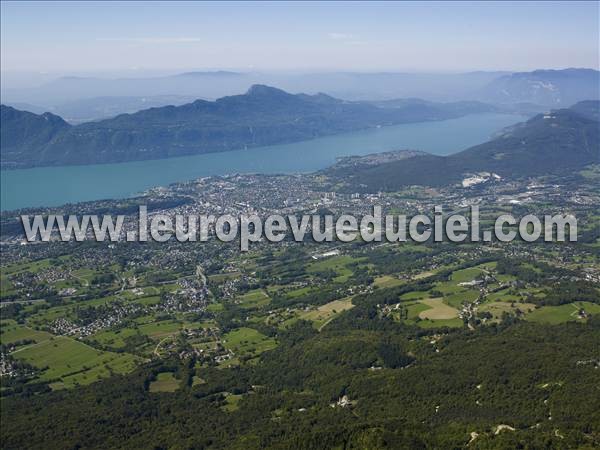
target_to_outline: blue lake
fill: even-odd
[[[221,175],[235,173],[293,173],[310,172],[325,168],[335,162],[337,157],[403,149],[421,150],[440,155],[447,155],[486,141],[495,132],[506,126],[525,120],[522,116],[503,114],[478,114],[445,121],[412,123],[348,133],[295,143],[219,153],[213,153],[160,160],[81,166],[49,167],[1,171],[1,210],[8,210],[38,206],[56,206],[71,202],[130,197],[148,188],[210,175]]]

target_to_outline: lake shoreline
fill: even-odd
[[[5,212],[24,208],[45,206],[52,207],[64,204],[106,199],[118,199],[132,197],[151,188],[194,179],[199,177],[240,173],[276,174],[309,173],[323,169],[335,163],[338,157],[369,154],[402,149],[415,149],[438,155],[448,155],[486,141],[494,132],[522,120],[526,117],[510,114],[486,113],[441,121],[430,121],[404,124],[345,133],[292,143],[223,152],[215,152],[170,158],[105,164],[37,167],[20,169],[2,169],[1,174],[1,210]]]

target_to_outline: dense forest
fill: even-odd
[[[35,387],[2,400],[2,449],[18,449],[26,441],[29,448],[153,448],[157,449],[220,448],[463,448],[583,448],[597,448],[600,444],[600,397],[598,371],[600,363],[600,321],[594,316],[586,323],[571,323],[555,326],[527,323],[512,319],[489,327],[432,332],[378,317],[372,304],[400,292],[383,290],[378,295],[357,299],[355,308],[342,314],[320,333],[304,320],[279,333],[279,347],[262,355],[259,364],[233,368],[195,368],[194,361],[158,361],[146,364],[134,373],[70,390],[34,394]],[[163,372],[172,372],[180,388],[172,393],[149,393],[148,384]]]

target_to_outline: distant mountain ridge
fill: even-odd
[[[156,75],[110,78],[68,76],[45,81],[36,87],[22,88],[10,88],[10,83],[4,82],[1,87],[1,94],[4,104],[36,113],[48,111],[61,116],[71,123],[105,119],[123,113],[131,113],[141,109],[187,103],[199,98],[212,100],[220,97],[243,94],[254,84],[275,86],[288,92],[315,94],[321,92],[340,99],[355,101],[390,101],[394,99],[423,99],[430,102],[444,102],[477,101],[499,105],[508,110],[537,113],[548,107],[567,107],[581,100],[598,99],[599,72],[595,70],[570,68],[559,70],[538,70],[518,73],[504,72],[431,73],[376,72],[366,73],[341,72],[321,73],[281,73],[235,72],[222,70],[189,72],[166,75]]]
[[[376,155],[345,160],[322,172],[335,183],[344,183],[348,190],[375,192],[379,190],[392,191],[411,185],[441,186],[458,183],[470,174],[485,172],[497,174],[504,178],[536,176],[546,174],[570,173],[587,165],[600,163],[600,123],[597,119],[600,108],[600,101],[584,101],[568,109],[561,109],[538,115],[528,121],[508,129],[492,140],[446,157],[420,153],[404,155],[396,160],[373,164]]]
[[[538,70],[531,72],[515,73],[499,77],[487,85],[481,92],[479,98],[484,101],[501,104],[530,103],[554,107],[568,106],[583,100],[600,100],[600,72],[592,69],[585,69],[571,68],[562,70]]]
[[[245,94],[226,97],[213,101],[198,100],[184,105],[159,107],[142,110],[132,114],[122,114],[111,119],[71,126],[59,117],[49,113],[38,115],[21,111],[3,105],[1,111],[1,152],[3,168],[104,163],[166,158],[177,156],[242,149],[275,144],[293,142],[361,129],[404,123],[455,118],[469,113],[495,111],[495,107],[476,102],[444,104],[416,101],[382,107],[366,102],[352,102],[340,100],[324,94],[290,94],[282,90],[263,85],[254,85]]]
[[[445,102],[476,98],[472,95],[493,80],[508,72],[441,73],[398,73],[394,72],[366,73],[341,72],[319,73],[277,73],[210,71],[196,71],[176,74],[122,77],[115,78],[95,77],[63,77],[46,81],[37,87],[23,88],[11,88],[3,84],[1,94],[4,103],[26,103],[48,107],[57,107],[65,103],[101,97],[140,97],[177,96],[212,99],[245,93],[253,84],[276,86],[288,92],[313,94],[321,92],[347,100],[367,100],[412,97],[424,98],[431,101]]]

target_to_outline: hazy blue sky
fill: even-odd
[[[599,67],[599,2],[465,3],[238,3],[91,3],[3,2],[1,8],[1,70],[54,71],[64,72],[136,69],[194,69],[211,68],[306,70],[360,70],[465,71],[483,69],[528,70],[538,68]]]

